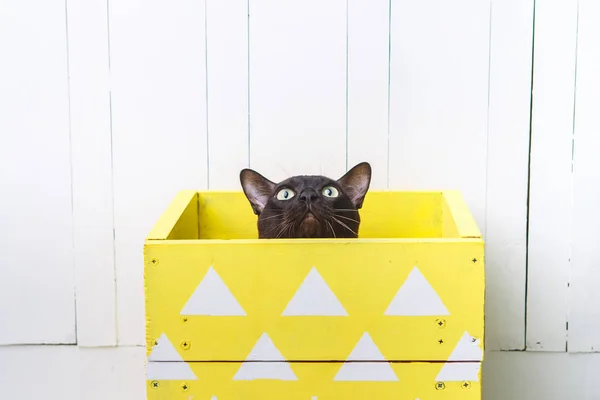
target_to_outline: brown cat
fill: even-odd
[[[277,184],[251,169],[243,169],[240,174],[240,179],[243,190],[258,218],[259,239],[287,238],[357,238],[360,221],[358,210],[361,208],[371,180],[371,166],[365,162],[355,166],[337,181],[323,176],[294,176]]]

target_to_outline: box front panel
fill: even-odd
[[[274,241],[238,242],[150,242],[146,248],[146,298],[148,352],[151,361],[268,361],[423,360],[482,361],[484,294],[483,242],[473,240],[448,242],[400,242],[394,241],[331,243],[278,243]]]
[[[335,400],[366,399],[389,400],[405,399],[414,400],[478,400],[482,397],[480,380],[455,380],[448,372],[448,367],[476,374],[480,367],[479,363],[471,364],[415,363],[270,363],[221,363],[181,362],[175,363],[155,362],[148,365],[147,395],[149,400],[167,399],[172,400],[206,399],[217,400],[283,399],[296,400]],[[437,378],[449,378],[443,381]]]

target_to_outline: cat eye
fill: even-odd
[[[339,192],[335,187],[331,186],[325,186],[327,187],[323,188],[322,193],[325,197],[329,197],[334,198],[339,196]]]
[[[295,194],[292,190],[288,189],[281,189],[277,194],[276,196],[278,200],[288,200],[292,198]]]

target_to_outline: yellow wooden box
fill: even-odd
[[[207,192],[185,191],[179,193],[148,235],[144,251],[147,331],[147,399],[204,399],[209,400],[262,399],[348,400],[353,399],[481,399],[480,370],[483,357],[484,329],[484,241],[459,192],[368,192],[361,214],[359,239],[299,239],[257,240],[256,217],[242,192]]]

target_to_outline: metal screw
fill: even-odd
[[[187,391],[189,389],[189,385],[188,387],[187,383],[184,382],[181,386],[183,392],[184,390],[184,392]]]
[[[185,316],[181,318],[182,322],[184,322],[184,323],[188,322],[188,318],[189,317]]]
[[[472,337],[470,341],[473,343],[475,343],[477,340],[477,338],[473,337]]]
[[[181,341],[180,345],[182,349],[187,350],[191,347],[191,342],[187,340],[182,340],[184,341]]]
[[[438,342],[439,344],[443,344],[443,342],[444,344],[443,339],[439,339]]]
[[[436,382],[435,388],[437,389],[435,390],[444,390],[445,388],[445,384],[442,382]]]
[[[446,320],[442,319],[436,319],[436,324],[438,327],[438,328],[442,329],[446,327]]]
[[[466,389],[470,389],[471,387],[471,383],[469,381],[465,381],[461,384],[461,388]]]
[[[476,263],[478,260],[474,257],[471,261],[474,263]]]
[[[151,388],[156,389],[160,388],[159,387],[159,382],[157,381],[152,381],[151,384]]]
[[[150,263],[153,265],[157,265],[159,264],[159,260],[156,258],[151,258]]]

